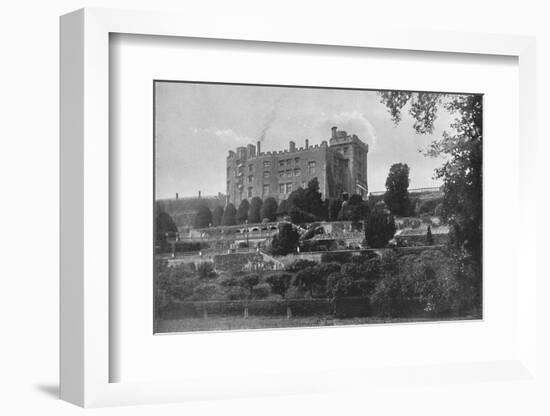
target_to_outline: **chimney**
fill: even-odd
[[[199,189],[198,194],[198,199],[201,199],[201,192]]]
[[[307,139],[305,139],[305,149],[308,149],[309,147],[309,140]]]
[[[337,127],[335,126],[334,126],[330,129],[332,130],[332,134],[331,138],[334,139],[336,139],[337,133],[336,135],[337,131]]]
[[[257,153],[259,156],[261,152],[261,148],[260,146],[261,142],[259,141],[257,141]]]
[[[291,152],[295,152],[296,150],[295,142],[293,141],[289,141],[289,151]]]
[[[175,196],[176,198],[177,201],[179,197],[179,195],[177,192]]]

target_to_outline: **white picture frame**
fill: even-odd
[[[471,377],[473,373],[504,374],[508,380],[537,380],[537,361],[536,250],[527,250],[528,242],[536,241],[535,228],[527,225],[532,219],[529,207],[533,200],[534,184],[529,178],[535,165],[536,113],[535,40],[529,37],[484,34],[382,31],[360,28],[329,32],[314,22],[308,23],[308,30],[298,27],[286,27],[283,31],[277,23],[256,22],[244,19],[237,25],[222,19],[206,26],[201,19],[188,19],[176,14],[98,9],[82,9],[61,17],[61,216],[61,222],[60,393],[62,399],[83,407],[178,401],[200,398],[249,396],[253,395],[328,391],[342,388],[340,380],[344,377],[362,386],[406,378],[408,371],[384,368],[367,372],[342,368],[332,377],[316,380],[310,374],[276,375],[260,380],[235,380],[223,374],[218,380],[187,380],[174,382],[110,383],[109,366],[114,357],[110,351],[109,298],[109,200],[109,37],[111,33],[326,45],[339,47],[376,48],[449,53],[500,55],[516,57],[519,63],[519,125],[520,203],[519,246],[523,248],[517,264],[523,275],[517,297],[520,328],[518,355],[515,360],[419,367],[420,378],[479,382],[482,378]]]

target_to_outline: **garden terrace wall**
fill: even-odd
[[[229,254],[223,254],[215,255],[213,259],[215,269],[218,270],[229,271],[234,272],[242,270],[245,265],[253,261],[256,255],[255,253],[231,253]]]

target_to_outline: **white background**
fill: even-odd
[[[251,18],[268,18],[280,21],[282,25],[301,25],[306,31],[308,19],[325,20],[328,30],[336,24],[353,25],[396,25],[447,30],[538,35],[538,113],[539,147],[537,151],[539,174],[532,180],[538,180],[540,203],[532,208],[544,214],[548,205],[546,159],[549,149],[544,127],[550,108],[548,103],[550,64],[550,30],[548,26],[548,12],[543,9],[543,2],[528,1],[508,2],[452,1],[332,2],[219,2],[145,1],[53,1],[48,2],[26,1],[3,3],[0,16],[2,50],[1,79],[2,160],[0,164],[3,195],[0,215],[2,236],[1,278],[4,283],[0,305],[2,319],[0,411],[5,414],[69,414],[81,412],[77,407],[56,400],[58,367],[58,28],[58,15],[86,6],[176,10],[190,13],[223,14],[229,19],[236,14],[249,14]],[[183,414],[293,414],[300,413],[335,414],[341,413],[474,415],[479,414],[549,414],[548,404],[541,398],[543,392],[531,389],[529,385],[503,383],[477,385],[455,384],[413,388],[394,386],[378,389],[374,395],[368,389],[362,394],[342,392],[311,396],[263,398],[215,402],[93,410],[102,414]],[[539,236],[548,235],[548,221],[532,225],[540,229]],[[501,196],[503,210],[510,202],[505,194]],[[548,351],[548,333],[544,333],[544,345]],[[540,312],[548,314],[548,306],[542,304]],[[548,283],[537,289],[548,293]],[[548,365],[547,357],[541,356],[542,365]]]
[[[518,74],[517,59],[498,57],[447,56],[443,58],[431,53],[415,53],[349,49],[343,51],[332,48],[248,44],[225,42],[183,40],[166,42],[141,36],[115,36],[112,42],[111,59],[112,115],[116,126],[111,137],[112,176],[116,184],[111,193],[115,219],[111,224],[117,235],[116,242],[111,239],[111,253],[119,260],[113,277],[120,296],[115,300],[120,318],[116,332],[118,340],[118,371],[110,373],[114,381],[128,382],[187,378],[215,378],[221,374],[238,374],[244,378],[295,371],[316,372],[340,369],[374,368],[428,364],[481,362],[516,359],[519,344],[517,330],[517,254],[500,235],[499,229],[518,209],[517,197],[508,202],[506,210],[500,210],[500,196],[504,194],[517,195],[518,184],[517,133]],[[312,85],[369,88],[384,87],[430,91],[464,91],[484,94],[484,127],[485,233],[484,268],[491,272],[485,274],[484,322],[453,322],[412,325],[303,329],[240,333],[192,334],[152,337],[152,265],[151,246],[153,225],[152,196],[152,79],[270,83],[282,85]],[[509,229],[509,239],[517,240],[516,229]],[[506,252],[509,256],[508,262],[501,262],[501,255]],[[338,356],[337,360],[327,359],[327,355]],[[254,363],[248,369],[244,363]]]

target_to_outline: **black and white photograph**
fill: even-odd
[[[482,159],[483,95],[471,93],[350,89],[323,87],[236,84],[155,80],[154,85],[154,320],[156,333],[310,327],[482,319]]]

